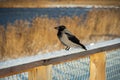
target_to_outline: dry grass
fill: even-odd
[[[39,8],[37,7],[42,8],[40,7],[44,8],[53,7],[53,4],[56,8],[58,5],[62,7],[64,6],[65,8],[65,6],[76,5],[78,7],[80,7],[80,5],[95,5],[110,6],[120,6],[120,1],[118,0],[0,0],[0,7],[5,8],[5,7],[8,8],[9,7],[10,9],[10,7],[14,8],[12,7],[17,8],[15,7],[19,8],[23,8],[27,7],[32,8],[37,8],[35,7]]]
[[[120,37],[120,9],[104,9],[100,10],[92,9],[87,15],[86,19],[83,22],[83,18],[82,14],[79,18],[79,16],[66,17],[62,17],[56,20],[57,19],[51,18],[51,19],[47,17],[37,17],[32,20],[32,23],[31,23],[27,21],[21,21],[23,20],[15,21],[12,25],[11,23],[7,24],[7,28],[6,30],[2,27],[4,26],[0,26],[0,60],[5,60],[11,58],[16,58],[24,56],[28,56],[37,54],[39,52],[43,53],[46,52],[57,50],[63,48],[63,47],[58,40],[56,34],[57,33],[55,29],[54,31],[54,27],[61,24],[66,25],[69,30],[73,33],[80,39],[82,43],[87,44],[91,42],[94,42],[102,40],[106,40],[118,37]],[[29,25],[30,23],[31,25],[31,26]]]

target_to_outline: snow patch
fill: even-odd
[[[56,5],[46,5],[49,7],[55,7],[59,8],[63,7],[70,8],[79,7],[90,8],[94,8],[92,7],[97,8],[120,8],[119,6],[109,5],[111,6],[99,5],[85,5],[73,4],[65,5],[59,4],[61,5],[54,4]]]

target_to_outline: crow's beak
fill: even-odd
[[[55,27],[53,28],[58,30],[58,27]]]

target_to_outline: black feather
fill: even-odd
[[[76,44],[80,45],[83,49],[87,50],[85,46],[84,45],[80,43],[79,39],[77,39],[74,35],[67,33],[65,33],[68,37],[69,40]]]
[[[83,49],[87,50],[87,49],[83,44],[79,43],[79,44]]]
[[[64,33],[68,36],[68,39],[74,43],[79,44],[79,40],[73,35],[68,33]]]
[[[60,32],[59,30],[57,34],[58,38],[61,38],[62,36],[61,30]]]

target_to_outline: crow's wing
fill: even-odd
[[[65,32],[66,36],[67,34],[68,39],[74,43],[78,44],[79,45],[84,49],[87,50],[85,46],[82,44],[80,42],[75,36],[70,33]]]
[[[74,43],[75,43],[79,45],[80,45],[79,40],[73,35],[66,32],[65,34],[67,35],[68,39]]]

